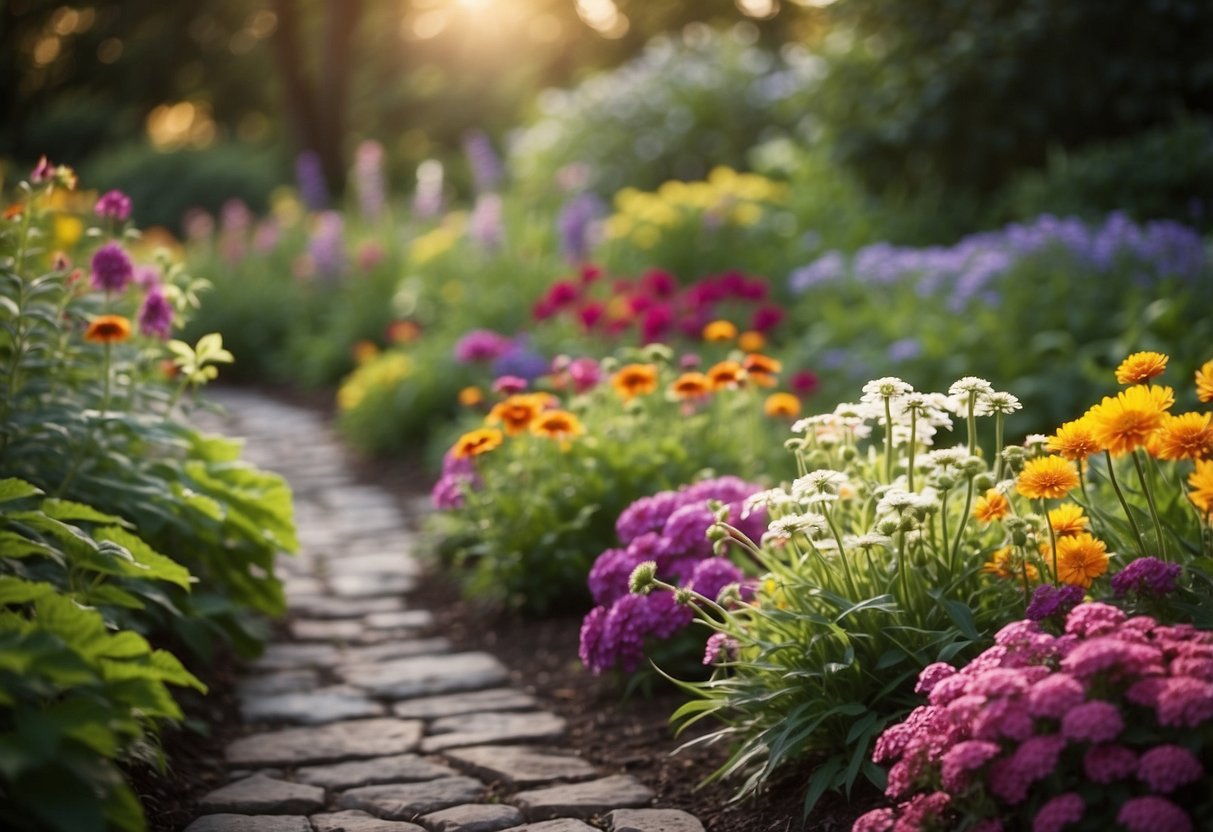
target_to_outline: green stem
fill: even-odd
[[[892,483],[893,479],[893,430],[891,406],[891,396],[883,396],[886,421],[885,442],[885,448],[886,458],[885,465],[886,483]]]
[[[996,483],[1001,480],[1003,461],[1002,449],[1003,445],[1004,423],[1005,415],[999,410],[995,415],[995,443],[994,447],[995,463],[995,469],[994,478]]]
[[[1154,498],[1152,489],[1146,476],[1137,451],[1133,451],[1131,454],[1138,477],[1146,497],[1148,506],[1157,537],[1161,560],[1167,560],[1165,538]]]
[[[974,491],[974,480],[969,478],[964,510],[949,560],[949,581],[955,573],[956,563],[970,516]]]
[[[1059,580],[1057,562],[1057,547],[1055,531],[1052,525],[1047,506],[1042,498],[1041,503],[1041,510],[1045,519],[1049,533],[1052,563],[1053,580],[1054,586],[1059,585]]]
[[[969,393],[968,412],[967,420],[968,422],[968,451],[969,455],[975,455],[976,451],[975,407],[978,394],[974,391]]]
[[[1142,554],[1144,554],[1146,548],[1143,536],[1133,516],[1128,503],[1120,487],[1115,474],[1112,456],[1110,451],[1105,449],[1105,456],[1109,478],[1115,492],[1136,537]]]
[[[826,515],[829,524],[839,548],[838,551],[838,560],[842,563],[845,578],[853,601],[857,601],[861,600],[852,576],[846,551],[841,534],[830,511]]]
[[[916,447],[916,434],[917,408],[911,408],[910,441],[908,451],[908,490],[912,493],[914,490],[915,455]]]

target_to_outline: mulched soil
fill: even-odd
[[[667,719],[686,698],[671,686],[657,686],[649,692],[625,696],[618,678],[591,676],[576,656],[580,619],[526,620],[464,601],[451,577],[431,573],[409,597],[413,605],[429,609],[435,616],[435,633],[447,637],[459,648],[484,650],[497,656],[510,670],[513,684],[533,694],[545,708],[563,717],[569,726],[566,744],[605,773],[630,773],[655,791],[660,807],[683,809],[699,817],[709,832],[832,832],[849,829],[854,818],[875,804],[878,797],[870,788],[858,785],[850,803],[830,794],[823,798],[807,824],[801,822],[801,804],[807,772],[798,772],[770,785],[760,797],[734,802],[735,783],[700,783],[727,759],[727,748],[700,745],[674,753],[694,732],[676,738]],[[145,765],[127,769],[147,814],[151,832],[179,832],[191,819],[197,798],[224,783],[222,748],[241,731],[234,689],[239,664],[230,656],[221,656],[205,680],[212,689],[207,697],[185,697],[187,727],[166,731],[160,741],[169,769],[162,775]],[[426,492],[433,479],[415,464],[350,459],[356,478],[391,490],[407,510]],[[274,394],[331,415],[331,397],[274,390]]]

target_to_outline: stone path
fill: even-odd
[[[247,438],[245,459],[286,476],[293,489],[301,552],[278,561],[290,608],[289,638],[273,642],[241,681],[238,693],[247,732],[224,750],[231,781],[203,797],[187,832],[343,832],[703,832],[701,822],[685,812],[654,808],[652,791],[628,775],[607,776],[561,745],[565,723],[522,691],[507,686],[507,669],[486,652],[455,652],[445,639],[418,635],[431,622],[428,612],[405,604],[421,567],[412,552],[418,543],[406,517],[388,492],[352,480],[339,444],[318,415],[247,391],[213,390],[208,397],[227,408],[226,416],[199,415],[203,427]]]

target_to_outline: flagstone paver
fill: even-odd
[[[222,388],[209,394],[227,409],[226,415],[201,414],[199,426],[246,438],[245,459],[286,476],[294,492],[300,552],[278,560],[290,612],[285,633],[251,664],[237,688],[245,732],[225,748],[230,781],[201,798],[188,832],[674,832],[702,832],[702,824],[684,812],[651,808],[653,792],[628,775],[609,776],[561,745],[565,721],[541,708],[535,697],[509,685],[507,668],[487,652],[457,652],[446,638],[421,635],[434,626],[431,612],[410,606],[405,597],[421,576],[416,519],[425,508],[420,500],[402,504],[387,491],[355,481],[344,450],[320,415],[252,392]]]

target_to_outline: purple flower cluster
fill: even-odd
[[[1055,617],[1060,617],[1065,615],[1084,599],[1084,590],[1081,586],[1067,584],[1057,587],[1046,584],[1042,584],[1036,588],[1025,613],[1026,618],[1035,621],[1040,621]]]
[[[1112,828],[1115,822],[1133,831],[1192,832],[1193,820],[1184,807],[1196,805],[1174,795],[1191,785],[1208,781],[1199,738],[1213,723],[1213,634],[1188,625],[1166,626],[1146,616],[1131,617],[1110,605],[1086,602],[1069,611],[1062,636],[1054,636],[1030,619],[1009,624],[995,636],[995,644],[959,671],[943,663],[929,666],[920,675],[918,689],[929,701],[878,738],[872,759],[890,765],[886,795],[900,804],[864,814],[853,826],[854,832],[952,827],[960,819],[980,823],[969,828],[1059,830],[1081,823],[1086,828]],[[1104,791],[1048,791],[1083,781],[1112,787]],[[921,810],[926,800],[935,808],[926,816]]]
[[[465,490],[481,488],[482,483],[470,458],[458,459],[448,452],[444,457],[441,475],[431,491],[431,502],[435,509],[442,511],[463,508]]]
[[[122,292],[134,278],[134,266],[128,254],[118,243],[110,242],[100,247],[94,254],[91,261],[91,284],[94,288],[107,292]]]
[[[582,263],[588,259],[592,243],[591,236],[594,221],[605,212],[601,199],[591,192],[583,192],[568,199],[562,207],[557,221],[562,253],[572,263]]]
[[[727,558],[714,556],[706,533],[716,519],[707,502],[715,499],[729,506],[729,523],[755,526],[758,534],[765,525],[765,517],[741,519],[743,499],[761,489],[732,476],[700,482],[677,491],[665,491],[636,501],[622,513],[616,526],[623,547],[604,550],[592,567],[587,584],[597,605],[583,620],[579,653],[584,664],[597,675],[617,665],[630,673],[644,660],[646,639],[666,640],[692,621],[692,609],[677,605],[671,592],[630,595],[627,581],[638,564],[654,560],[659,579],[685,586],[706,597],[715,599],[725,586],[742,581],[741,571]],[[720,639],[708,645],[712,660],[733,648]]]
[[[296,181],[301,200],[309,211],[316,212],[326,209],[329,203],[329,194],[321,160],[318,154],[313,151],[305,151],[297,155],[295,162]]]
[[[484,193],[476,198],[469,220],[468,235],[483,250],[493,252],[500,248],[504,240],[503,203],[499,195],[492,193]]]
[[[1131,562],[1111,579],[1111,586],[1116,596],[1121,598],[1131,593],[1151,597],[1163,597],[1175,591],[1181,568],[1179,564],[1165,562],[1153,557],[1142,557]]]
[[[354,179],[360,209],[363,219],[369,222],[375,222],[382,216],[386,203],[386,189],[384,173],[384,148],[379,142],[368,140],[360,143],[355,152]]]
[[[483,131],[473,130],[466,133],[463,140],[463,147],[472,173],[475,192],[481,194],[495,190],[501,181],[503,172],[501,163],[488,136]]]
[[[509,338],[491,330],[477,329],[466,332],[456,343],[454,349],[454,356],[459,363],[487,362],[495,361],[513,349],[514,345]]]
[[[907,247],[881,242],[861,248],[850,258],[838,251],[828,251],[813,262],[791,273],[789,286],[796,293],[849,278],[876,286],[912,281],[923,296],[947,290],[953,310],[959,311],[975,298],[993,298],[994,284],[1022,260],[1050,251],[1064,251],[1084,266],[1102,274],[1120,265],[1129,264],[1143,283],[1170,276],[1193,281],[1208,264],[1199,233],[1174,221],[1153,221],[1138,225],[1122,213],[1112,213],[1101,226],[1091,226],[1077,218],[1043,215],[1028,223],[1013,223],[1000,230],[969,235],[953,246]]]
[[[316,216],[309,241],[308,251],[316,274],[329,281],[335,280],[345,268],[344,219],[341,214],[335,211],[324,211]]]
[[[99,197],[93,210],[98,217],[110,218],[119,222],[124,222],[130,218],[132,210],[132,202],[129,196],[118,190],[110,190]]]
[[[173,308],[163,291],[159,286],[150,287],[138,312],[138,324],[140,332],[144,335],[166,339],[171,335],[174,313]]]

